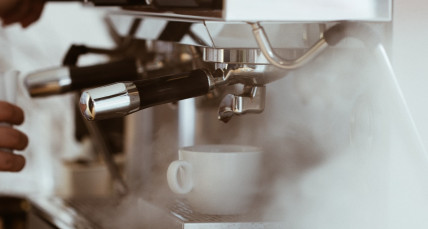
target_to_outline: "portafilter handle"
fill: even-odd
[[[133,81],[141,78],[138,62],[136,59],[125,59],[122,60],[96,65],[80,67],[72,66],[66,66],[44,70],[32,73],[26,76],[25,80],[25,84],[31,97],[39,97],[66,93],[67,92],[100,86],[120,81]]]
[[[148,107],[203,95],[209,92],[213,87],[213,80],[211,74],[207,71],[201,69],[197,69],[190,72],[141,80],[130,82],[122,82],[87,90],[82,93],[80,100],[80,109],[84,117],[88,120],[96,120],[109,118],[120,117]]]

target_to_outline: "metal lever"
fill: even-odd
[[[243,95],[236,96],[238,95],[229,94],[225,96],[220,104],[218,112],[218,119],[226,123],[235,115],[239,115],[249,113],[259,113],[263,112],[265,105],[265,100],[266,90],[265,86],[257,86],[253,87],[249,86],[245,86]]]

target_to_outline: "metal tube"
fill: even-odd
[[[263,28],[260,24],[256,23],[250,23],[253,28],[253,33],[257,43],[263,54],[268,61],[273,65],[279,68],[284,69],[290,70],[298,68],[304,65],[313,59],[317,56],[328,47],[328,45],[323,37],[318,41],[305,53],[300,57],[294,60],[285,60],[278,56],[273,50],[265,32],[264,32]]]

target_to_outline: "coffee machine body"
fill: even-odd
[[[174,1],[154,0],[136,4],[132,1],[120,1],[126,5],[107,15],[106,20],[118,44],[119,49],[137,59],[135,72],[140,78],[86,90],[81,95],[80,106],[83,116],[89,120],[126,116],[124,143],[127,163],[125,174],[129,192],[155,205],[162,216],[172,219],[170,228],[307,228],[320,227],[331,228],[335,225],[344,228],[386,228],[386,218],[389,160],[391,145],[392,122],[406,119],[387,56],[391,36],[392,0],[340,1],[333,0],[317,1],[243,1]],[[168,165],[177,158],[178,148],[204,144],[232,144],[258,146],[263,150],[263,162],[261,190],[254,205],[246,215],[232,216],[206,215],[193,211],[182,198],[169,190],[166,177]],[[159,225],[158,217],[153,217],[152,225]]]
[[[374,216],[380,220],[369,221],[371,225],[385,226],[382,213],[387,201],[382,193],[387,190],[387,183],[388,159],[388,137],[382,133],[389,128],[388,109],[381,105],[387,90],[372,85],[380,85],[385,78],[377,76],[386,74],[377,68],[371,53],[377,46],[370,46],[372,33],[366,34],[368,41],[361,36],[346,33],[347,37],[333,47],[325,48],[320,41],[329,29],[345,21],[353,21],[376,32],[376,38],[383,44],[389,44],[391,20],[391,1],[366,1],[367,5],[359,3],[336,9],[315,5],[309,9],[306,4],[293,1],[246,2],[224,1],[221,8],[207,9],[165,7],[159,2],[154,9],[150,6],[125,6],[122,11],[109,15],[112,25],[121,36],[126,36],[128,26],[134,18],[142,18],[134,37],[148,42],[151,47],[168,46],[175,50],[177,46],[189,48],[181,57],[186,56],[192,60],[192,69],[204,68],[209,70],[216,86],[207,93],[197,97],[147,108],[127,116],[126,151],[128,162],[128,182],[132,189],[162,205],[171,204],[174,214],[185,217],[181,224],[205,222],[203,216],[183,213],[190,209],[175,208],[180,197],[172,193],[167,186],[166,173],[169,163],[177,159],[177,152],[180,147],[207,144],[236,144],[257,146],[263,148],[262,192],[250,218],[234,219],[241,223],[258,221],[257,227],[264,228],[272,221],[285,220],[279,227],[286,225],[301,226],[302,212],[309,211],[314,217],[331,215],[309,208],[324,201],[310,198],[318,191],[321,199],[338,190],[349,190],[344,196],[344,205],[355,202],[362,190],[358,189],[351,190],[359,181],[352,182],[355,176],[367,181],[366,185],[372,188],[360,202],[360,209],[353,212],[344,206],[334,205],[345,212],[342,220],[354,213],[367,218]],[[225,218],[219,217],[208,222],[226,227]],[[359,172],[354,163],[365,164],[365,172]],[[340,185],[338,173],[347,181]],[[318,182],[330,187],[316,187]],[[261,28],[264,34],[256,34]],[[359,226],[366,226],[363,221]]]

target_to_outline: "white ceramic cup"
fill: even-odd
[[[261,159],[262,151],[259,147],[232,145],[199,145],[197,146],[184,147],[179,150],[179,160],[173,162],[169,165],[167,173],[168,184],[171,190],[176,193],[185,195],[192,209],[200,213],[218,215],[229,215],[245,213],[252,205],[260,188]]]
[[[16,103],[18,87],[19,78],[19,72],[14,70],[9,71],[5,72],[0,72],[0,101],[5,101],[13,104]],[[0,148],[1,151],[6,152],[13,152],[9,149],[6,149]],[[0,126],[12,126],[9,124],[0,122]]]

